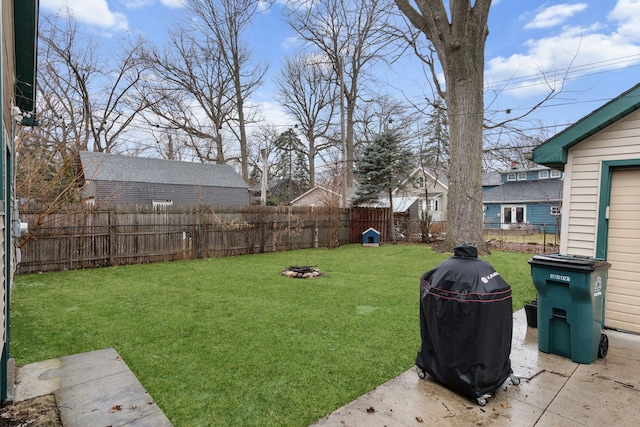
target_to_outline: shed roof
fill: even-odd
[[[393,197],[393,211],[396,213],[400,213],[405,212],[410,209],[413,204],[417,202],[420,198],[416,196],[414,197]],[[381,199],[371,205],[374,207],[381,208],[388,208],[390,205],[389,199],[387,198],[385,199]]]
[[[238,188],[249,188],[239,174],[235,172],[231,166],[206,163],[196,163],[161,159],[138,157],[92,152],[80,152],[80,158],[85,179],[92,180],[153,183]]]
[[[563,170],[568,158],[568,150],[575,145],[640,108],[640,83],[594,111],[554,136],[533,150],[533,162],[553,168]]]
[[[539,202],[547,202],[556,201],[562,199],[563,180],[555,179],[553,180],[539,180],[527,181],[509,182],[502,185],[487,189],[483,191],[483,203],[516,203]]]

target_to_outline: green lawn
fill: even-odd
[[[305,426],[413,366],[419,343],[419,276],[449,256],[434,253],[425,245],[386,245],[373,249],[350,244],[333,251],[324,248],[299,251],[16,276],[13,293],[11,351],[18,365],[108,347],[116,349],[176,427],[216,425]],[[486,258],[514,288],[514,311],[536,296],[530,277],[529,254],[495,252]],[[301,280],[282,277],[281,270],[291,265],[314,265],[326,273],[322,278]]]

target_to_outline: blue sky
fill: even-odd
[[[490,15],[490,33],[486,46],[485,78],[488,109],[517,115],[538,102],[549,87],[563,92],[532,116],[541,121],[551,134],[574,122],[639,82],[640,50],[640,0],[532,1],[494,0]],[[73,12],[82,30],[104,39],[105,44],[127,31],[134,35],[140,34],[160,44],[172,21],[180,12],[182,0],[39,0],[42,12],[50,12],[66,4]],[[279,125],[290,123],[272,99],[273,84],[270,79],[278,73],[281,60],[295,51],[295,34],[287,26],[280,13],[283,4],[277,3],[275,7],[257,19],[249,41],[253,45],[256,57],[270,61],[268,79],[252,101],[261,105],[267,121]],[[425,81],[417,61],[408,59],[399,67],[379,71],[389,81],[386,91],[398,91],[397,95],[422,93]]]

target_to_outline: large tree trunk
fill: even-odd
[[[487,23],[491,0],[475,0],[472,6],[470,0],[448,0],[448,14],[444,0],[423,0],[415,3],[419,10],[408,0],[395,0],[397,5],[413,26],[423,32],[435,49],[445,77],[446,89],[442,90],[435,75],[434,80],[439,91],[444,95],[449,121],[451,159],[450,164],[447,212],[447,235],[441,249],[450,252],[456,244],[468,243],[477,246],[480,253],[486,253],[487,248],[483,238],[482,193],[481,176],[482,158],[484,51],[488,30]]]
[[[477,246],[480,252],[486,251],[483,235],[482,187],[481,182],[482,136],[483,104],[482,95],[474,94],[477,90],[472,78],[460,80],[454,85],[447,87],[447,105],[450,111],[459,112],[449,116],[451,155],[449,179],[449,188],[447,208],[447,234],[441,249],[445,251],[451,251],[456,244],[469,243]]]

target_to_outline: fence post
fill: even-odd
[[[109,263],[110,267],[115,265],[116,248],[116,226],[117,228],[115,211],[112,208],[109,212]]]

